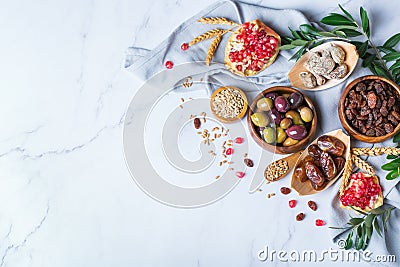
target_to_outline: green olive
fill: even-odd
[[[271,128],[272,127],[268,127],[263,130],[263,135],[264,139],[267,143],[271,144],[275,143],[276,139],[276,136],[275,129]]]
[[[286,98],[287,98],[292,94],[288,93],[283,94],[281,95],[284,96]]]
[[[277,143],[281,143],[284,142],[287,136],[287,135],[284,130],[285,129],[280,128],[282,127],[277,127],[276,132],[276,141]]]
[[[283,147],[284,146],[286,147],[291,146],[296,144],[300,141],[298,140],[293,139],[289,137],[288,138],[287,137],[283,143]]]
[[[273,106],[274,108],[274,104],[272,100],[273,99],[268,98],[261,98],[261,99],[257,101],[257,108],[260,110],[265,111],[269,111]]]
[[[284,118],[280,123],[280,127],[285,130],[291,126],[292,126],[293,122],[290,118]]]
[[[269,118],[268,117],[265,113],[261,112],[257,112],[252,115],[251,114],[251,119],[254,124],[259,127],[265,127],[267,126],[269,122]]]
[[[313,113],[311,109],[307,107],[303,107],[300,109],[300,113],[301,119],[305,122],[311,122],[313,118]]]
[[[295,125],[303,125],[304,123],[301,118],[300,114],[297,112],[293,110],[289,110],[285,115],[286,119],[287,118],[293,119],[292,120]]]

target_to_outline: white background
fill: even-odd
[[[0,10],[0,217],[0,266],[16,267],[107,266],[266,266],[271,263],[258,261],[256,253],[266,245],[271,249],[314,249],[318,251],[337,247],[331,243],[328,227],[317,228],[313,225],[316,218],[328,219],[329,202],[328,193],[321,193],[314,197],[321,208],[314,214],[305,206],[309,198],[299,198],[293,193],[289,196],[281,196],[278,189],[290,183],[286,179],[278,184],[263,187],[263,192],[253,195],[246,193],[251,179],[243,180],[235,190],[222,200],[212,205],[197,209],[178,209],[165,206],[151,199],[138,188],[130,176],[124,162],[122,142],[123,116],[133,95],[142,82],[122,69],[125,48],[131,45],[152,48],[165,39],[173,29],[214,1],[153,0],[141,1],[134,0],[93,1],[89,0],[27,1],[3,1]],[[363,4],[370,13],[375,40],[379,43],[397,31],[398,2],[386,1],[348,1],[342,3],[354,14],[358,14],[358,7]],[[303,11],[313,20],[318,20],[336,8],[338,1],[256,1],[273,8],[294,8]],[[307,218],[301,223],[295,222],[294,215],[303,210],[307,212]],[[290,198],[298,199],[299,205],[293,211],[286,206]],[[266,193],[278,193],[271,199],[266,199]],[[275,262],[276,266],[289,266],[289,264]]]

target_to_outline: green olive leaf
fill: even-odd
[[[319,30],[312,26],[307,24],[301,24],[299,28],[303,33],[307,33],[315,35],[319,35]]]
[[[396,143],[400,142],[400,132],[396,134],[393,139],[393,142]]]
[[[370,227],[366,227],[366,242],[364,243],[368,244],[368,240],[370,240],[373,232],[373,228],[372,226]]]
[[[389,67],[390,72],[391,71],[395,69],[400,68],[400,60],[397,60],[396,62]]]
[[[382,235],[379,224],[378,218],[376,217],[373,224],[376,231],[379,235],[380,236],[382,237]]]
[[[313,44],[308,48],[311,49],[312,49],[320,45],[325,41],[323,40],[319,40],[321,41],[318,41]]]
[[[381,52],[387,54],[394,52],[396,52],[396,50],[392,48],[388,48],[383,46],[378,46],[377,49]]]
[[[362,25],[363,31],[368,35],[366,36],[370,37],[370,29],[368,16],[366,10],[362,7],[360,7],[360,14]]]
[[[376,75],[384,77],[391,80],[392,78],[388,76],[387,72],[380,66],[376,64],[371,64],[371,66],[373,66],[375,70]]]
[[[396,34],[391,37],[384,43],[383,47],[388,48],[392,48],[397,45],[400,41],[400,33],[398,33]]]
[[[352,248],[353,244],[353,231],[350,231],[350,232],[346,240],[346,245],[345,245],[344,249],[348,250],[348,249]]]
[[[385,209],[381,207],[377,207],[379,208],[376,208],[370,211],[372,214],[379,215],[384,213],[385,211]]]
[[[291,45],[296,46],[303,46],[308,44],[308,41],[299,39],[293,41],[292,40]]]
[[[390,53],[389,53],[384,56],[383,57],[384,60],[388,62],[392,61],[396,61],[396,60],[400,59],[400,52],[392,52]]]
[[[392,161],[394,162],[387,163],[381,166],[382,169],[387,171],[396,170],[400,167],[400,163],[396,162]]]
[[[389,180],[393,180],[399,177],[400,175],[398,171],[399,170],[394,170],[390,172],[386,175],[386,179]]]
[[[363,34],[355,30],[347,29],[343,29],[342,32],[345,33],[346,36],[349,37],[356,37],[361,35]]]
[[[281,51],[286,50],[290,50],[297,47],[297,46],[290,44],[285,44],[287,45],[283,45],[279,47],[279,50],[283,50]]]
[[[295,59],[296,59],[296,61],[302,56],[305,51],[306,47],[305,46],[301,48],[289,59],[289,61]]]
[[[336,34],[329,32],[320,32],[319,34],[324,37],[337,37]]]
[[[320,22],[327,25],[335,26],[348,25],[357,26],[355,22],[344,16],[340,14],[335,13],[331,13],[331,14],[323,18],[322,18]]]
[[[340,37],[345,38],[347,37],[344,31],[335,31],[334,33]]]
[[[367,67],[376,59],[376,55],[374,54],[366,53],[366,56],[362,63],[362,65],[363,67]]]
[[[351,218],[349,221],[351,225],[355,226],[360,224],[365,220],[362,218]]]
[[[294,30],[289,27],[288,27],[294,38],[295,37],[297,39],[302,39],[302,38],[298,33],[298,32]]]
[[[361,58],[365,56],[363,55],[365,55],[367,50],[368,50],[368,41],[363,42],[359,47],[357,47],[359,54],[359,55]]]
[[[351,14],[342,7],[342,5],[338,4],[338,5],[341,10],[347,17],[348,18],[352,21],[354,21],[354,19]]]
[[[376,216],[377,215],[371,213],[365,218],[364,222],[365,220],[365,226],[369,228],[372,227],[372,223],[374,219]]]

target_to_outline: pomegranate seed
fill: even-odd
[[[289,206],[290,208],[294,208],[296,205],[297,201],[295,200],[290,200],[289,202]]]
[[[342,196],[341,195],[340,200],[345,207],[349,205],[364,209],[367,207],[370,207],[370,203],[376,201],[377,198],[381,191],[380,185],[374,183],[373,177],[367,177],[362,173],[360,172],[356,174],[351,175],[352,181],[350,188],[346,189]]]
[[[181,49],[184,51],[186,51],[189,47],[188,43],[184,43],[181,45]]]
[[[242,67],[243,66],[239,65],[235,68],[239,71],[242,71]]]
[[[236,171],[236,176],[239,178],[243,178],[245,174],[244,172],[238,171],[237,173]]]
[[[237,144],[241,144],[245,141],[244,140],[242,137],[238,137],[234,139],[234,142]]]
[[[315,222],[316,226],[323,226],[327,223],[326,222],[320,219],[317,219]]]
[[[232,155],[234,151],[232,148],[228,148],[225,153],[227,154],[225,155]]]
[[[166,61],[165,63],[165,67],[168,69],[172,69],[174,65],[172,61]]]

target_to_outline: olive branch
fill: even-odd
[[[354,210],[362,214],[364,216],[358,218],[350,216],[350,221],[346,224],[350,226],[344,227],[328,227],[332,229],[349,230],[350,231],[346,239],[346,243],[344,249],[348,250],[353,247],[358,250],[365,250],[368,245],[374,230],[382,237],[382,229],[384,234],[387,230],[387,223],[390,217],[392,211],[396,207],[390,206],[386,207],[388,208],[379,207],[367,213],[357,210],[350,206]]]
[[[373,74],[385,77],[399,84],[400,82],[400,53],[394,48],[400,41],[400,33],[397,33],[392,36],[381,46],[377,46],[373,41],[371,37],[371,27],[367,12],[363,7],[360,7],[360,23],[347,11],[339,4],[342,14],[336,13],[332,13],[320,20],[322,24],[333,28],[329,31],[325,30],[320,30],[309,24],[301,24],[298,30],[290,29],[292,36],[287,36],[282,38],[282,45],[279,50],[287,50],[299,48],[290,60],[294,59],[298,60],[305,52],[329,40],[341,40],[351,43],[356,46],[358,52],[360,57],[363,61],[362,66],[369,69]]]

